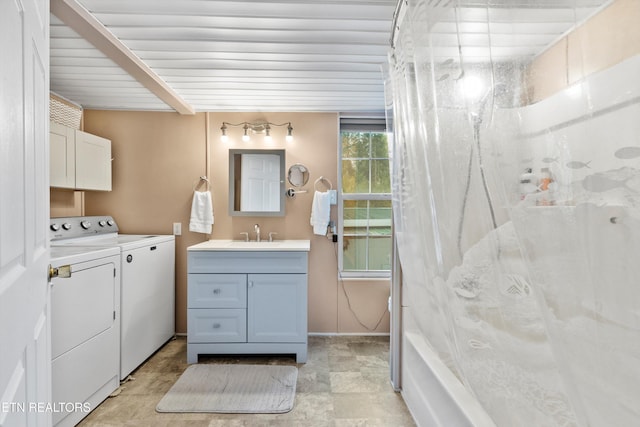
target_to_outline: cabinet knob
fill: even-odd
[[[214,329],[219,329],[221,326],[221,324],[219,323],[214,323],[213,326]]]
[[[254,282],[253,281],[249,281],[248,284],[249,288],[252,288],[254,286]]]
[[[217,288],[213,290],[213,294],[217,295],[221,293],[221,289],[219,288]]]

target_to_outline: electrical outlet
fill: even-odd
[[[180,234],[181,236],[181,223],[173,223],[173,235],[179,236]]]

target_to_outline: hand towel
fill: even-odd
[[[314,235],[326,235],[328,226],[330,219],[330,192],[323,192],[315,191],[312,205],[310,223],[313,228]]]
[[[195,191],[193,197],[189,228],[189,231],[202,233],[211,234],[214,221],[212,199],[210,191],[205,192]]]

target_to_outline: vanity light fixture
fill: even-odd
[[[293,137],[292,133],[293,129],[291,122],[282,123],[280,124],[269,122],[243,122],[235,124],[227,122],[223,122],[221,128],[221,141],[226,143],[228,140],[227,130],[229,126],[234,127],[243,127],[244,132],[242,138],[243,142],[248,142],[250,139],[250,133],[265,133],[265,142],[270,143],[273,139],[270,133],[272,126],[287,126],[286,142],[293,142]]]

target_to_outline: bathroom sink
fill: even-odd
[[[267,241],[263,241],[225,240],[210,240],[199,244],[188,247],[188,250],[201,250],[224,251],[310,251],[310,240],[279,240],[271,242]]]

